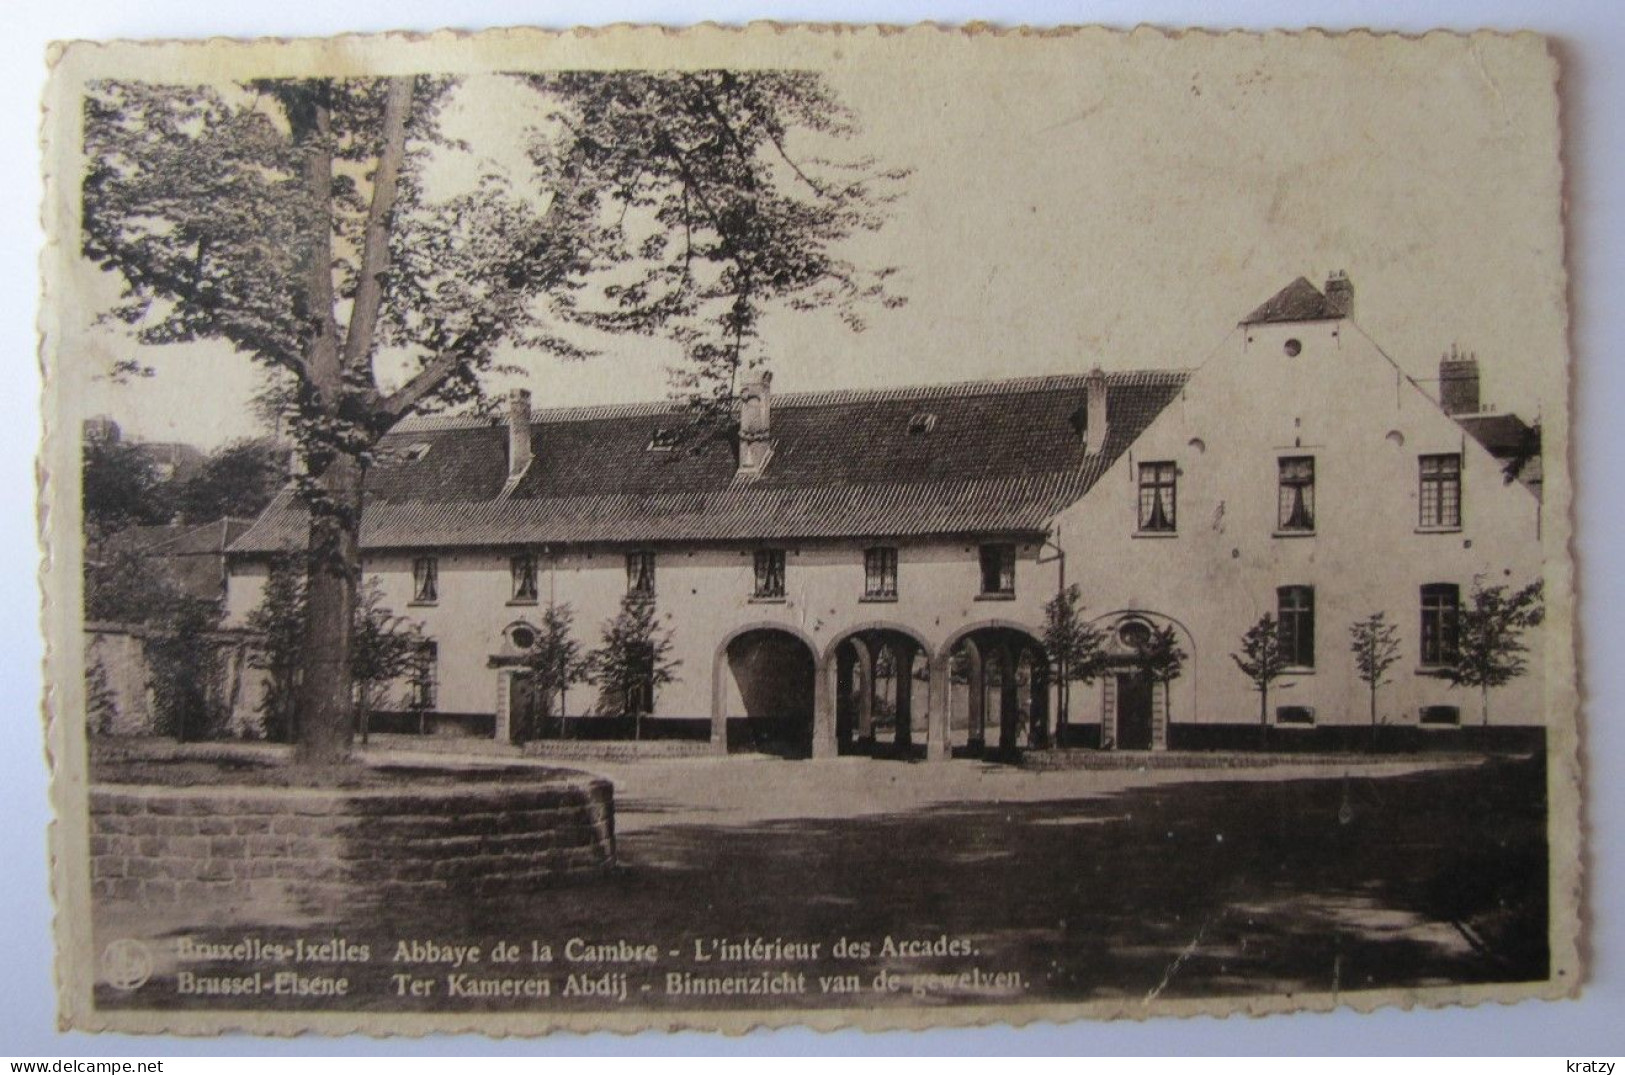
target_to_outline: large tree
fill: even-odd
[[[217,339],[279,374],[300,459],[297,493],[309,511],[306,667],[299,683],[299,756],[313,764],[343,760],[350,747],[351,624],[355,616],[365,472],[379,438],[412,412],[475,401],[502,347],[582,359],[602,332],[665,334],[681,342],[687,359],[674,380],[702,414],[726,415],[739,370],[762,359],[757,335],[769,304],[833,309],[858,329],[865,304],[898,302],[885,291],[886,270],[865,270],[836,252],[853,233],[880,228],[895,174],[859,158],[836,163],[817,145],[853,135],[856,119],[811,72],[577,72],[510,79],[535,95],[537,117],[522,175],[488,164],[446,118],[464,83],[430,76],[189,86],[110,81],[91,86],[85,101],[84,255],[124,279],[125,297],[111,313],[151,345]],[[455,158],[480,176],[441,193],[435,168]]]

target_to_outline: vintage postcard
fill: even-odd
[[[1580,843],[1563,194],[1554,52],[1537,35],[1238,34],[755,25],[257,41],[71,43],[54,49],[46,106],[43,522],[61,1021],[72,1028],[160,1032],[374,1032],[900,1027],[1560,998],[1580,990]]]

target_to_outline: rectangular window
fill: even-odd
[[[781,598],[785,596],[785,554],[783,550],[771,549],[761,549],[754,553],[754,577],[755,583],[754,596],[758,598]]]
[[[1440,454],[1419,456],[1419,526],[1426,528],[1459,528],[1461,524],[1461,454]]]
[[[1419,722],[1425,726],[1455,726],[1460,724],[1460,714],[1459,707],[1452,705],[1431,705],[1421,707],[1419,711]]]
[[[512,598],[513,602],[535,602],[538,598],[537,564],[534,555],[522,554],[511,558]]]
[[[438,599],[438,563],[436,557],[428,556],[414,559],[413,566],[413,577],[414,581],[413,602],[421,604],[435,603]]]
[[[1171,462],[1140,463],[1139,472],[1139,531],[1151,533],[1171,533],[1176,531],[1176,466]]]
[[[1315,461],[1313,457],[1293,457],[1279,459],[1278,530],[1282,532],[1313,532],[1315,528]]]
[[[412,703],[414,708],[421,710],[434,710],[437,700],[437,675],[438,653],[437,643],[433,641],[424,641],[419,651],[417,662],[412,672]]]
[[[1300,705],[1286,705],[1276,707],[1276,722],[1280,725],[1300,725],[1304,726],[1313,725],[1315,712],[1313,707]]]
[[[1437,667],[1452,664],[1456,658],[1459,635],[1460,587],[1449,583],[1435,583],[1421,586],[1421,664],[1425,667]]]
[[[1016,550],[1014,544],[989,544],[980,546],[981,590],[982,595],[1013,595],[1015,591]]]
[[[655,554],[651,551],[639,551],[627,554],[626,560],[627,570],[627,590],[629,594],[651,597],[655,596]]]
[[[1314,627],[1314,592],[1311,586],[1286,586],[1278,589],[1279,638],[1282,658],[1289,667],[1312,669],[1314,665],[1315,634]]]
[[[888,599],[897,597],[897,550],[893,547],[875,547],[865,550],[865,597],[873,599]]]

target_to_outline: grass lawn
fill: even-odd
[[[615,1007],[617,1000],[560,996],[567,973],[628,969],[563,961],[565,941],[653,943],[660,950],[658,965],[631,969],[629,1005],[680,1008],[705,1005],[663,992],[666,973],[805,972],[806,995],[733,999],[729,1006],[945,1004],[1018,996],[1037,1001],[1349,991],[1402,986],[1542,979],[1548,974],[1544,761],[1538,758],[1422,768],[1397,775],[1331,767],[1289,779],[1163,774],[1139,784],[1091,791],[1092,774],[1045,774],[1053,795],[935,801],[908,810],[852,816],[730,816],[705,810],[729,769],[692,767],[687,802],[616,792],[622,828],[617,869],[597,880],[482,901],[448,899],[431,905],[358,907],[297,929],[243,921],[234,928],[184,931],[200,939],[342,938],[370,946],[372,962],[314,969],[351,976],[355,992],[342,1000],[231,1000],[176,996],[170,967],[135,994],[98,989],[98,1002],[109,1007],[368,1008],[378,1010],[559,1010]],[[397,940],[552,946],[555,963],[507,968],[482,963],[475,973],[549,975],[554,994],[544,1001],[397,997],[389,986]],[[963,972],[974,967],[984,974],[1019,972],[1019,986],[964,984],[845,997],[820,992],[817,977],[854,974],[867,986],[878,973]],[[695,964],[694,942],[751,937],[821,943],[819,958],[797,963]],[[885,937],[902,940],[963,939],[974,955],[906,958],[879,955]],[[792,763],[759,763],[766,785],[809,770]],[[838,959],[831,949],[840,937],[872,946],[867,958]],[[863,779],[926,769],[864,762]]]

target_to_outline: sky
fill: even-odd
[[[775,312],[763,327],[778,390],[925,383],[1087,370],[1199,366],[1247,312],[1301,274],[1319,286],[1331,270],[1346,270],[1356,286],[1355,319],[1413,376],[1427,384],[1452,343],[1479,354],[1485,403],[1547,419],[1563,399],[1564,291],[1551,71],[1536,43],[1434,38],[1434,50],[1402,50],[1371,38],[1177,37],[1143,32],[1133,38],[981,39],[835,38],[792,62],[821,70],[865,126],[846,151],[913,170],[884,230],[853,240],[847,251],[861,263],[897,266],[903,309],[872,309],[861,334],[822,313]],[[117,297],[118,281],[82,263],[73,274],[62,333],[85,414],[110,414],[131,435],[212,446],[256,431],[247,403],[260,381],[257,367],[217,344],[146,348],[94,317]],[[499,357],[524,371],[492,386],[525,385],[540,407],[664,397],[674,347],[627,338],[586,364],[509,351]],[[499,76],[471,75],[448,122],[471,143],[475,168],[520,168],[519,135],[537,107]],[[128,356],[156,369],[152,379],[119,385],[102,375],[113,360]],[[778,55],[769,48],[750,58],[771,65]]]

